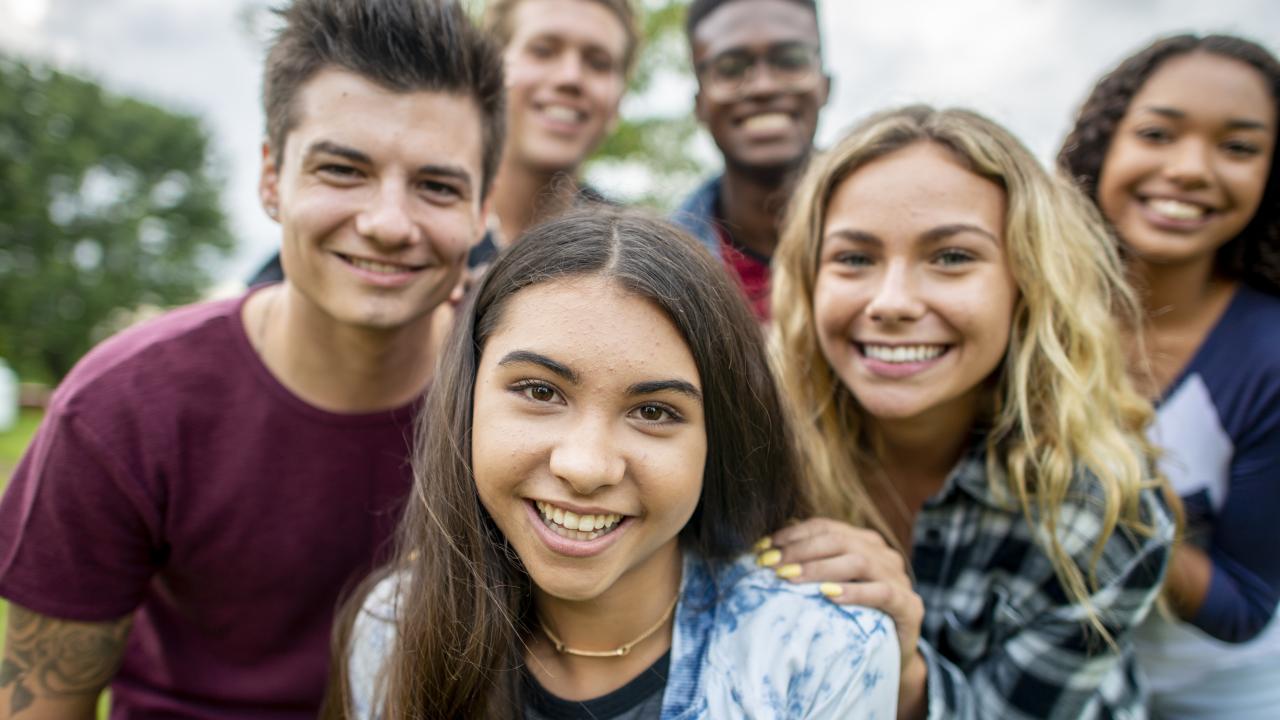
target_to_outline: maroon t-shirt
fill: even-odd
[[[326,678],[332,618],[340,592],[388,557],[390,539],[412,479],[408,459],[414,407],[357,416],[320,411],[295,397],[268,372],[249,343],[240,316],[243,298],[182,308],[104,342],[83,359],[57,390],[44,422],[0,502],[0,595],[42,614],[74,620],[105,621],[136,613],[122,667],[113,683],[113,719],[149,717],[230,718],[315,718]]]

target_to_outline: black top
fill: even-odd
[[[554,696],[541,686],[529,672],[524,672],[525,717],[529,720],[656,720],[660,717],[670,658],[669,650],[652,665],[624,686],[603,696],[585,701],[570,701]]]

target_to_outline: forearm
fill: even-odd
[[[1188,621],[1195,617],[1200,610],[1209,589],[1212,573],[1212,562],[1206,553],[1195,546],[1183,544],[1174,549],[1166,577],[1165,592],[1173,610],[1181,618]]]
[[[61,620],[44,616],[17,605],[11,605],[3,658],[0,662],[0,720],[75,720],[94,717],[98,697],[118,668],[131,621],[130,617],[109,623],[87,623]]]

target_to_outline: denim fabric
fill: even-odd
[[[722,258],[719,238],[714,225],[716,221],[716,209],[719,199],[722,177],[718,175],[708,180],[690,195],[672,215],[669,219],[696,238],[716,259]]]
[[[712,566],[695,556],[686,553],[681,592],[672,639],[670,668],[661,711],[663,720],[695,718],[800,718],[890,720],[896,716],[900,655],[892,620],[878,611],[856,606],[838,606],[823,598],[814,584],[793,584],[777,579],[772,571],[758,569],[749,554],[728,565]],[[388,578],[370,593],[354,628],[350,680],[356,718],[372,720],[377,702],[373,695],[375,675],[395,644],[395,578]]]

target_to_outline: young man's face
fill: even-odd
[[[297,125],[287,134],[279,168],[269,148],[265,148],[260,188],[263,205],[282,225],[281,258],[288,281],[329,323],[392,331],[425,319],[457,283],[468,249],[481,233],[482,116],[473,98],[450,93],[390,91],[359,75],[339,69],[325,69],[303,85],[294,101]]]
[[[784,0],[741,0],[724,4],[703,19],[694,29],[692,54],[699,84],[695,111],[700,121],[705,124],[723,155],[728,168],[749,172],[774,172],[792,169],[806,157],[812,146],[819,111],[828,98],[829,80],[822,72],[819,55],[819,35],[815,16],[810,8]]]
[[[627,41],[622,21],[604,5],[590,0],[524,0],[514,8],[510,22],[513,33],[504,53],[508,107],[508,158],[540,172],[575,172],[588,155],[595,150],[613,126],[625,84],[623,64]]]

